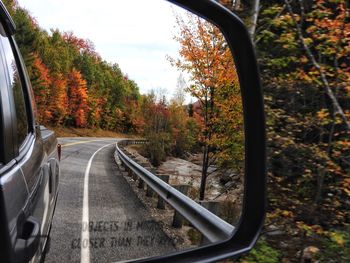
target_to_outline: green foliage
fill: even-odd
[[[190,152],[199,152],[200,150],[200,145],[198,142],[198,137],[200,133],[200,128],[198,123],[194,120],[193,116],[189,115],[189,118],[186,123],[187,135],[187,139],[188,147]]]
[[[318,259],[322,262],[331,262],[329,263],[338,262],[350,262],[350,227],[346,227],[346,228],[340,231],[336,231],[328,233],[328,238],[322,239],[322,246],[320,251],[318,254]]]
[[[148,141],[148,142],[145,146],[144,151],[146,152],[147,156],[151,162],[153,166],[159,166],[166,158],[170,151],[170,137],[168,133],[149,133],[145,136]]]
[[[172,155],[178,157],[184,157],[190,151],[197,149],[197,140],[199,132],[199,127],[195,120],[191,117],[189,117],[185,107],[184,106],[173,101],[169,105],[163,98],[157,101],[155,94],[152,93],[143,97],[140,107],[142,114],[143,112],[144,128],[144,135],[149,142],[144,149],[151,161],[153,165],[158,166],[166,159],[166,156]]]
[[[280,262],[281,256],[280,252],[275,249],[268,244],[264,239],[260,239],[255,246],[250,252],[248,255],[243,257],[240,261],[242,263],[271,263],[276,263]]]

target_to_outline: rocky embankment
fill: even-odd
[[[210,167],[206,190],[206,200],[217,201],[223,203],[223,217],[231,217],[230,223],[234,225],[238,221],[241,208],[241,203],[243,191],[243,180],[238,176],[232,173],[227,173],[223,174],[215,170],[215,167]],[[188,156],[187,160],[179,158],[170,157],[157,168],[153,167],[154,171],[158,174],[165,174],[169,175],[169,184],[174,185],[185,184],[190,185],[188,196],[195,200],[198,199],[199,188],[201,179],[201,154]],[[200,234],[194,229],[186,224],[181,228],[176,229],[171,227],[173,216],[173,209],[160,210],[155,208],[154,201],[146,196],[144,191],[140,190],[132,179],[128,178],[134,190],[139,197],[145,204],[150,211],[154,218],[163,228],[164,232],[173,240],[178,250],[185,249],[198,245],[200,241]],[[140,145],[127,145],[124,149],[133,155],[138,162],[143,163],[147,163],[152,167],[148,159],[140,154]]]

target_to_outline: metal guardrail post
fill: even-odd
[[[157,206],[158,209],[165,209],[165,203],[163,199],[160,195],[158,195],[158,199]],[[162,180],[168,184],[169,182],[169,178],[170,176],[166,174],[159,174],[158,177]]]
[[[208,200],[210,201],[201,201],[200,204],[205,208],[214,214],[218,216],[219,216],[220,204],[220,202],[218,201],[212,201]],[[211,243],[202,233],[201,237],[201,241],[200,244],[203,245]]]
[[[134,174],[130,168],[126,166],[125,167],[129,177],[133,177],[134,175]]]
[[[132,178],[136,183],[137,179],[138,179],[137,174],[133,173],[131,175]]]
[[[183,217],[178,211],[174,210],[174,214],[173,219],[172,226],[176,228],[181,228],[183,224],[184,219]],[[190,186],[188,185],[175,185],[173,187],[185,195],[187,195]]]
[[[152,197],[154,196],[154,192],[150,186],[149,185],[145,186],[147,187],[146,192],[146,196],[148,197]],[[152,174],[156,175],[156,170],[155,168],[152,168],[148,169]]]
[[[137,187],[141,189],[144,189],[144,181],[140,178],[138,178],[138,186]]]
[[[215,201],[209,200],[207,201],[203,201],[199,202],[200,204],[208,210],[216,215],[220,214],[219,213],[220,205],[220,201]]]
[[[141,162],[140,165],[144,167],[144,168],[148,170],[149,168],[150,170],[150,167],[148,163],[146,162]],[[139,178],[140,181],[138,182],[143,181],[141,180],[143,179]]]

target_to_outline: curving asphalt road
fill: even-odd
[[[166,236],[157,223],[153,221],[147,210],[124,178],[119,172],[113,158],[116,139],[106,138],[89,138],[76,137],[72,138],[60,138],[59,142],[62,146],[61,173],[59,187],[59,194],[51,231],[49,249],[44,262],[114,262],[164,254],[175,251],[172,241]]]

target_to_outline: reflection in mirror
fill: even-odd
[[[35,62],[33,68],[37,82],[33,84],[38,106],[38,121],[51,127],[68,138],[59,138],[62,148],[60,193],[52,226],[50,249],[46,257],[46,262],[109,262],[161,255],[196,247],[221,240],[206,237],[196,225],[168,204],[168,198],[148,185],[149,180],[136,174],[127,158],[139,164],[156,176],[233,226],[237,225],[242,210],[244,169],[244,143],[243,116],[239,81],[230,49],[224,37],[218,28],[205,20],[163,0],[135,0],[113,7],[115,1],[110,1],[111,8],[83,4],[79,19],[89,26],[88,31],[80,30],[79,38],[75,36],[75,25],[71,25],[73,33],[52,32],[42,36],[40,49],[33,57]],[[67,131],[94,137],[116,137],[115,132],[122,134],[119,138],[130,136],[141,140],[134,140],[129,143],[119,139],[118,146],[125,157],[116,152],[115,138],[72,138]],[[92,42],[79,39],[88,37]],[[94,6],[96,12],[87,9]],[[109,33],[101,33],[105,27]],[[89,14],[85,21],[84,13]]]
[[[232,225],[236,225],[240,217],[243,197],[244,151],[243,115],[239,82],[231,51],[222,33],[217,27],[196,15],[173,8],[172,12],[174,22],[172,38],[177,47],[176,53],[170,54],[165,53],[159,63],[168,63],[172,66],[168,70],[177,74],[177,79],[168,84],[168,89],[164,88],[154,89],[143,96],[139,106],[142,110],[143,130],[142,134],[146,142],[139,144],[132,143],[123,146],[123,150],[135,160],[154,174],[213,213]],[[163,204],[163,199],[159,196],[152,200],[153,193],[148,189],[147,180],[140,179],[131,172],[133,189],[149,208],[157,207],[159,209],[151,209],[154,222],[161,227],[165,234],[170,238],[175,250],[182,250],[210,243],[204,234],[192,224],[191,220],[186,220],[181,214],[181,210],[174,211],[173,207]],[[159,74],[151,69],[146,69],[151,76]],[[125,170],[130,171],[127,166]]]

